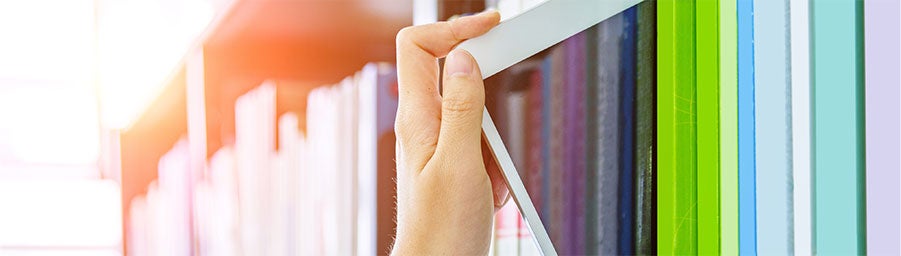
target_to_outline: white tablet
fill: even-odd
[[[616,184],[603,180],[604,173],[596,173],[596,180],[585,181],[586,169],[616,162],[618,148],[603,146],[618,144],[607,129],[615,126],[618,110],[616,100],[607,101],[603,97],[620,98],[615,88],[597,87],[601,84],[619,83],[619,70],[606,70],[603,64],[583,66],[587,58],[620,60],[616,56],[625,34],[622,13],[642,0],[549,0],[504,21],[485,35],[462,42],[458,47],[469,51],[478,62],[486,82],[486,107],[482,123],[484,135],[505,177],[513,198],[543,255],[572,254],[608,254],[617,242],[617,237],[604,237],[612,228],[616,232],[616,216],[600,216],[599,209],[586,207],[586,202],[604,207],[605,202],[616,202],[616,193],[603,193],[603,189],[615,189]],[[594,116],[585,118],[586,110]]]

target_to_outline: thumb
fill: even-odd
[[[441,125],[436,151],[448,151],[466,154],[471,153],[480,158],[481,125],[482,115],[485,102],[484,84],[477,64],[472,56],[463,49],[455,49],[446,57],[443,84]]]

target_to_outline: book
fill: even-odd
[[[657,252],[661,254],[697,254],[697,225],[698,217],[696,209],[697,199],[697,153],[696,140],[697,128],[696,65],[696,42],[694,36],[686,36],[695,34],[695,1],[658,0],[658,27],[666,29],[658,29],[658,85],[657,89],[658,145],[658,215]]]
[[[789,4],[787,0],[779,1],[767,1],[755,0],[754,5],[754,76],[755,136],[756,182],[757,252],[763,255],[790,254],[794,251],[792,242],[792,193],[791,123],[791,77],[789,33]]]
[[[737,9],[735,0],[719,0],[719,73],[720,85],[719,89],[720,97],[719,129],[720,133],[720,247],[720,255],[737,255],[739,244],[738,149],[738,106],[737,99],[738,95],[737,40]],[[791,1],[794,3],[803,1]]]
[[[623,27],[623,14],[618,14],[598,24],[598,41],[597,92],[596,117],[598,126],[590,132],[597,133],[597,141],[593,142],[598,144],[598,151],[595,157],[598,162],[598,168],[590,171],[596,171],[597,194],[598,198],[592,207],[597,207],[596,226],[597,233],[596,240],[589,242],[589,246],[595,248],[597,254],[606,255],[612,255],[617,253],[618,235],[619,228],[618,217],[618,200],[620,157],[620,137],[619,125],[621,121],[620,98],[621,77],[620,68]]]
[[[811,106],[810,97],[811,93],[810,74],[810,34],[809,1],[790,1],[790,13],[791,79],[792,132],[791,136],[792,158],[793,226],[793,246],[795,255],[812,255],[812,242],[811,179]]]
[[[719,3],[715,1],[696,1],[696,29],[695,33],[696,47],[696,77],[697,145],[697,231],[698,253],[702,255],[718,254],[720,250],[720,126],[719,60]]]
[[[815,0],[810,3],[811,31],[811,55],[813,63],[811,67],[812,107],[812,148],[813,190],[814,194],[813,207],[814,252],[820,254],[865,254],[865,187],[864,124],[863,19],[862,14],[863,2],[850,0]]]
[[[864,2],[865,85],[866,153],[866,250],[869,255],[901,255],[901,249],[897,241],[901,241],[901,224],[898,216],[901,216],[901,188],[899,188],[901,163],[898,158],[901,153],[901,105],[899,104],[901,79],[897,70],[901,70],[901,54],[898,47],[901,43],[901,4],[897,1],[878,0]]]
[[[739,253],[753,255],[757,254],[756,229],[756,178],[755,143],[754,84],[754,49],[753,34],[754,30],[753,17],[754,2],[750,0],[740,0],[736,2],[737,18],[737,42],[738,96],[737,100],[738,132],[738,185],[739,193],[738,197],[739,205]]]
[[[656,222],[657,218],[656,197],[656,107],[656,48],[656,2],[646,2],[638,5],[637,43],[636,90],[635,153],[635,195],[634,252],[638,255],[655,255],[657,246],[656,239]]]
[[[620,103],[621,117],[619,125],[620,139],[619,153],[620,157],[618,215],[618,255],[635,255],[634,242],[634,174],[635,120],[636,116],[635,109],[636,82],[637,26],[637,7],[633,6],[623,12],[623,30],[621,42],[620,69],[621,74]]]

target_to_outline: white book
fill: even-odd
[[[278,125],[279,141],[279,150],[278,154],[281,159],[282,170],[281,171],[282,197],[281,202],[284,206],[283,212],[284,216],[283,225],[284,255],[299,255],[299,246],[298,233],[301,231],[300,222],[303,217],[299,208],[303,206],[299,199],[305,191],[302,191],[303,185],[301,179],[301,160],[302,162],[301,149],[303,146],[302,135],[298,128],[299,121],[297,115],[293,113],[285,113],[279,119]]]
[[[132,199],[130,206],[130,214],[127,245],[128,243],[128,255],[139,256],[149,255],[147,253],[150,249],[149,227],[150,229],[154,223],[150,222],[148,206],[144,197],[142,196],[137,196]]]
[[[243,255],[268,255],[268,242],[272,233],[270,231],[271,224],[267,215],[270,211],[269,188],[265,183],[269,180],[270,161],[271,155],[274,148],[275,86],[272,82],[265,82],[259,87],[238,98],[235,105],[235,145],[238,180],[238,192],[240,205],[241,241]]]
[[[357,76],[358,98],[357,112],[358,116],[357,141],[357,197],[358,201],[356,225],[357,231],[357,255],[375,255],[379,253],[377,246],[377,175],[378,171],[377,152],[378,131],[377,122],[377,92],[378,66],[374,64],[367,64]]]
[[[190,217],[190,200],[191,196],[190,189],[189,154],[188,143],[186,139],[182,138],[158,162],[158,176],[155,189],[148,190],[148,196],[156,194],[158,201],[151,202],[150,207],[155,208],[159,227],[155,239],[162,243],[161,252],[166,255],[192,255],[192,225]]]
[[[234,151],[230,146],[226,146],[219,149],[209,160],[209,170],[208,183],[211,184],[211,213],[198,216],[197,220],[201,218],[209,219],[209,225],[208,237],[209,246],[206,251],[201,251],[201,255],[238,255],[239,251],[239,244],[240,232],[238,224],[239,211],[237,193],[237,186]],[[195,201],[195,204],[200,202]]]

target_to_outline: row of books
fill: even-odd
[[[553,47],[509,68],[486,80],[486,103],[534,205],[558,252],[565,255],[604,255],[652,253],[656,246],[654,234],[655,209],[653,203],[655,194],[654,177],[654,77],[653,73],[654,59],[654,26],[639,27],[639,19],[645,24],[653,24],[653,3],[643,3],[573,36]],[[503,210],[499,215],[498,223],[504,223]]]
[[[180,140],[159,162],[158,179],[148,189],[147,194],[132,200],[128,247],[130,255],[371,255],[386,253],[394,233],[394,151],[393,122],[397,104],[396,76],[392,66],[384,64],[368,64],[361,71],[337,84],[314,89],[309,94],[305,113],[285,113],[276,119],[277,82],[266,82],[237,99],[235,106],[235,143],[218,149],[209,160],[204,174],[192,177],[188,169],[188,140]],[[305,116],[307,127],[297,127]]]

